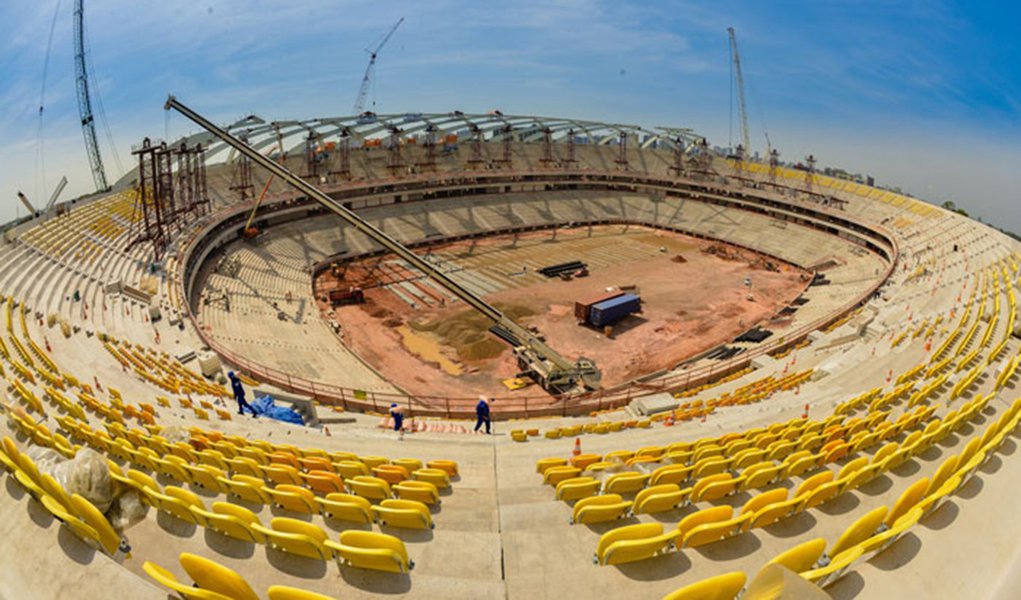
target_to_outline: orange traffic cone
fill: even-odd
[[[926,352],[929,352],[931,349],[931,345],[932,341],[930,337],[926,342],[924,347]]]
[[[890,369],[886,378],[886,383],[890,383],[891,382],[893,373],[893,369]]]
[[[572,453],[573,456],[579,456],[581,453],[581,449],[580,438],[579,436],[576,440]]]
[[[806,419],[808,418],[809,408],[809,403],[805,403],[804,406],[803,412],[801,416],[801,418]]]

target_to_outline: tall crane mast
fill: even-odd
[[[88,85],[84,38],[83,0],[75,0],[74,11],[74,34],[76,79],[77,97],[80,117],[86,149],[94,181],[97,191],[109,189],[102,159],[97,141]]]
[[[734,75],[736,83],[738,99],[739,116],[741,123],[741,131],[743,147],[746,154],[750,152],[750,139],[744,88],[744,84],[739,53],[734,28],[728,27],[729,40],[734,68]]]
[[[392,36],[397,29],[405,20],[402,16],[397,22],[382,39],[373,50],[366,49],[370,54],[370,59],[364,74],[356,101],[353,110],[353,115],[358,115],[363,113],[365,109],[365,105],[374,73],[374,67],[379,53]]]

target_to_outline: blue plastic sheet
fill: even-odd
[[[259,416],[265,416],[273,419],[295,424],[304,425],[303,419],[299,413],[292,409],[275,405],[274,399],[268,395],[257,397],[251,404]]]

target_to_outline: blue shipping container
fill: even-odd
[[[594,327],[600,328],[619,320],[633,313],[640,312],[641,308],[641,298],[633,294],[624,294],[593,305],[589,310],[589,316],[588,323]]]

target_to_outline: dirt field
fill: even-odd
[[[431,252],[463,285],[489,286],[484,298],[523,325],[537,328],[558,352],[572,359],[582,355],[594,360],[603,373],[603,385],[613,385],[661,369],[670,368],[692,356],[730,340],[757,324],[762,324],[799,295],[807,284],[804,272],[753,253],[720,244],[651,229],[611,226],[589,230],[539,232],[515,238],[499,237],[432,248]],[[368,363],[405,390],[416,395],[474,396],[542,393],[535,385],[518,392],[509,392],[500,381],[514,376],[518,370],[509,347],[486,331],[490,324],[483,316],[386,260],[349,266],[342,281],[326,272],[316,284],[322,289],[359,284],[365,289],[366,303],[332,309],[320,302],[324,315],[339,322],[345,341]],[[643,301],[643,313],[626,318],[614,325],[611,337],[576,322],[573,303],[622,286],[635,286]],[[589,264],[589,275],[568,280],[546,279],[535,272],[537,267],[578,259]],[[403,293],[373,283],[398,284]],[[752,279],[751,301],[745,278]]]

